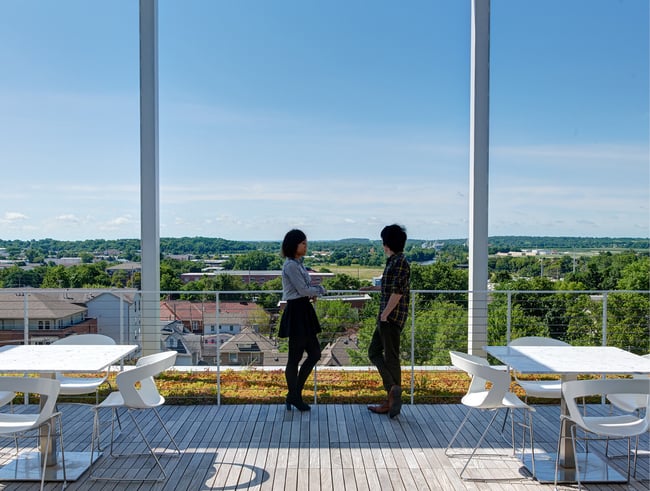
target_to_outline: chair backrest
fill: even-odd
[[[534,336],[525,336],[527,337],[522,337],[511,340],[508,344],[510,346],[570,346],[569,344],[563,341],[556,339],[548,337]]]
[[[0,377],[0,391],[19,392],[33,394],[39,394],[41,398],[47,398],[46,402],[40,406],[39,416],[33,426],[35,428],[51,417],[54,412],[60,388],[60,382],[54,379],[37,377],[3,377]]]
[[[642,379],[647,380],[650,375],[650,374],[648,374],[637,373],[632,375],[632,377],[636,379]],[[645,354],[647,355],[642,355],[643,358],[650,359],[650,354]]]
[[[164,399],[159,393],[153,377],[174,365],[177,355],[177,351],[166,351],[141,357],[137,362],[136,367],[118,374],[116,380],[119,390],[123,397],[125,406],[133,408],[146,408],[156,406],[164,403]],[[136,384],[139,384],[139,388],[136,388]]]
[[[64,345],[112,345],[116,344],[114,339],[108,336],[100,334],[83,334],[79,335],[72,335],[58,340],[51,344]]]
[[[476,400],[472,405],[473,407],[488,408],[501,406],[504,397],[510,386],[510,376],[508,372],[491,367],[486,360],[477,356],[455,351],[450,351],[451,360],[453,365],[469,374],[471,378],[471,382],[468,391],[466,395],[482,393],[482,397]],[[485,387],[487,382],[491,383],[489,390]]]
[[[650,404],[650,384],[647,380],[633,379],[598,379],[596,380],[583,380],[569,381],[562,383],[562,393],[565,400],[570,419],[580,426],[585,427],[584,415],[578,405],[576,399],[594,395],[605,395],[621,394],[646,396],[646,419],[648,416],[648,404]]]

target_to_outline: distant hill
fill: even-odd
[[[488,239],[489,248],[491,252],[527,249],[580,250],[650,250],[650,238],[581,237],[521,236],[495,236]],[[46,257],[61,256],[75,256],[81,253],[103,254],[110,255],[119,251],[121,256],[139,254],[140,246],[140,239],[119,239],[115,240],[93,239],[78,241],[60,241],[52,239],[30,240],[0,240],[0,257],[20,254],[28,250],[38,251]],[[180,238],[160,238],[161,254],[190,254],[200,256],[211,256],[223,254],[235,254],[258,250],[270,252],[279,252],[281,241],[234,241],[221,238],[201,237],[182,237]],[[372,240],[365,238],[345,238],[347,239],[310,241],[311,250],[325,249],[350,251],[357,247],[364,249],[381,245],[380,240]],[[422,243],[435,241],[443,246],[466,246],[467,239],[449,239],[430,238],[426,239],[408,239],[408,246],[417,246]]]

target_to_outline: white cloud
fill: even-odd
[[[55,218],[57,221],[66,223],[77,224],[81,223],[81,219],[73,214],[63,214],[65,215],[60,215]]]
[[[18,212],[5,212],[1,221],[4,223],[11,223],[19,221],[27,220],[29,217],[26,215],[22,213]]]

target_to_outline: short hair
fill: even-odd
[[[305,233],[298,229],[293,229],[287,232],[282,243],[281,253],[283,257],[290,258],[295,258],[296,253],[298,245],[306,239]]]
[[[381,232],[381,237],[384,245],[388,247],[393,253],[403,253],[407,238],[406,230],[402,225],[392,224],[383,228]]]

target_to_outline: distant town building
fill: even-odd
[[[188,283],[193,281],[197,281],[205,277],[215,277],[218,275],[229,275],[238,277],[242,280],[244,284],[249,284],[253,283],[262,285],[271,280],[281,277],[282,272],[279,270],[270,271],[250,270],[217,270],[219,271],[181,273],[181,282]],[[312,284],[320,285],[324,279],[335,277],[334,273],[322,273],[310,271],[309,273],[312,280]]]

